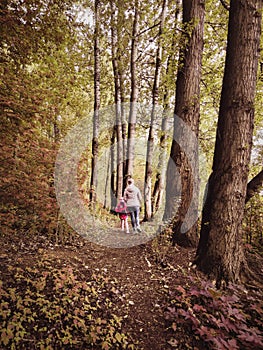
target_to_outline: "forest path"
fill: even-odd
[[[74,242],[68,245],[62,246],[47,243],[43,236],[27,240],[23,237],[13,237],[13,241],[6,241],[2,238],[0,260],[4,259],[7,265],[16,265],[22,268],[35,265],[36,260],[47,259],[56,268],[70,267],[76,273],[80,275],[82,280],[89,282],[91,274],[101,276],[113,284],[113,291],[112,308],[117,316],[123,318],[122,325],[124,333],[129,333],[138,350],[146,350],[150,349],[161,350],[171,348],[167,342],[170,338],[167,330],[167,326],[164,315],[164,306],[169,298],[169,291],[181,285],[184,286],[187,280],[187,271],[189,263],[193,257],[194,251],[187,249],[169,247],[169,250],[161,251],[154,241],[149,241],[148,243],[126,248],[110,248],[92,243],[79,236],[74,237]],[[129,235],[116,229],[109,229],[112,235],[118,235],[120,239]],[[5,275],[5,279],[12,278],[7,269],[2,265],[1,273]],[[156,263],[165,259],[165,264]],[[109,293],[103,289],[98,293]],[[107,296],[110,300],[112,295]]]

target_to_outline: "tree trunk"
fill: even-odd
[[[111,164],[111,158],[110,154],[111,150],[110,149],[107,155],[108,160],[107,169],[105,185],[104,190],[104,206],[103,206],[105,210],[107,208],[108,198],[108,189],[110,176]],[[112,210],[112,207],[111,208]]]
[[[209,180],[207,198],[204,204],[200,239],[195,262],[198,268],[210,276],[216,279],[218,287],[223,283],[239,281],[241,272],[245,262],[242,247],[242,222],[244,211],[248,174],[252,143],[254,116],[254,102],[256,86],[257,68],[260,36],[262,0],[231,0],[228,29],[228,37],[225,68],[220,105],[212,173]]]
[[[110,168],[111,172],[110,180],[111,178],[110,184],[111,184],[110,188],[110,192],[111,196],[110,195],[111,201],[111,210],[115,210],[114,209],[116,206],[117,202],[116,197],[117,199],[116,192],[116,173],[115,166],[116,162],[115,153],[115,149],[114,145],[115,145],[116,132],[116,128],[115,126],[112,130],[111,141],[110,156],[111,160],[111,164]]]
[[[167,144],[168,122],[167,113],[165,109],[163,113],[162,124],[160,142],[160,152],[158,164],[157,169],[158,169],[156,177],[156,179],[153,192],[152,209],[152,214],[154,215],[158,210],[161,204],[164,192],[165,186],[165,176],[166,172],[167,156]]]
[[[126,186],[126,182],[125,178],[127,167],[127,134],[128,126],[125,107],[126,106],[125,93],[125,83],[124,85],[126,73],[124,68],[126,65],[123,59],[124,52],[126,48],[123,48],[120,44],[117,47],[117,67],[119,80],[119,84],[121,105],[121,117],[122,139],[122,147],[123,153],[122,157],[123,161],[123,167],[122,165],[123,172],[122,177],[123,181],[122,185],[123,191]],[[117,17],[117,42],[120,43],[122,42],[123,31],[125,27],[126,22],[125,15],[125,5],[122,0],[118,0],[117,3],[118,10]]]
[[[123,141],[122,134],[121,99],[120,80],[120,76],[118,68],[118,50],[117,25],[116,21],[115,14],[117,10],[112,0],[111,2],[111,33],[112,43],[111,41],[112,49],[112,63],[113,67],[114,79],[115,95],[114,93],[115,103],[116,134],[117,140],[117,165],[116,188],[116,196],[118,200],[122,196],[123,188]]]
[[[199,103],[203,39],[204,15],[204,1],[196,0],[189,1],[183,0],[183,22],[185,26],[185,32],[182,36],[182,45],[180,50],[179,63],[176,85],[176,96],[174,126],[174,134],[169,162],[168,161],[166,192],[166,205],[165,209],[164,220],[170,220],[172,217],[173,242],[184,246],[197,245],[198,194],[199,190],[198,165],[198,147],[197,143],[199,123]],[[177,213],[176,212],[177,206],[179,206]]]
[[[173,74],[173,65],[171,64],[175,59],[176,52],[175,47],[176,41],[175,28],[173,37],[169,55],[167,60],[166,71],[166,77],[164,85],[163,107],[164,109],[162,117],[162,121],[160,141],[160,151],[158,163],[157,168],[157,173],[153,193],[152,206],[152,210],[153,216],[158,210],[161,205],[165,187],[165,179],[167,167],[167,150],[168,128],[168,118],[167,111],[168,113],[170,108],[170,104],[171,86],[170,81]],[[177,2],[177,9],[175,13],[175,23],[177,23],[179,12],[179,5]]]
[[[154,81],[152,93],[152,101],[151,120],[148,138],[147,149],[146,161],[145,178],[144,195],[145,201],[145,212],[144,221],[148,221],[152,216],[152,176],[153,150],[154,146],[155,122],[155,115],[156,105],[158,104],[159,92],[160,80],[162,57],[162,49],[163,51],[162,42],[162,37],[164,25],[166,14],[167,0],[163,0],[161,16],[158,38],[158,45],[156,55],[156,60]]]
[[[138,0],[135,0],[134,10],[135,12],[134,17],[132,37],[131,50],[131,60],[130,64],[131,78],[131,86],[130,109],[129,115],[128,134],[128,141],[127,148],[128,146],[127,155],[127,164],[126,175],[133,175],[134,158],[135,142],[136,121],[137,113],[138,86],[137,79],[137,67],[138,45],[138,39],[139,19]]]
[[[90,194],[90,199],[91,203],[96,202],[96,192],[98,177],[98,155],[99,145],[98,141],[99,131],[99,120],[100,98],[100,58],[99,35],[100,11],[100,0],[95,0],[95,19],[94,42],[94,105],[93,128],[92,151],[92,167],[91,171]]]
[[[120,74],[120,83],[121,103],[121,110],[122,128],[122,132],[123,152],[123,189],[125,188],[127,184],[126,181],[126,173],[128,165],[127,158],[127,143],[128,145],[127,138],[127,123],[125,109],[124,86],[123,88],[124,75],[121,71]]]

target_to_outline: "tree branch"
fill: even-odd
[[[227,4],[225,0],[220,0],[220,1],[224,8],[228,11],[230,10],[230,5]]]
[[[150,27],[147,28],[143,30],[139,33],[137,35],[138,37],[147,31],[148,31],[156,27],[160,24],[160,20],[159,22],[155,24]]]
[[[245,201],[246,203],[253,197],[255,193],[259,192],[263,185],[263,169],[248,183],[247,188],[247,192]]]

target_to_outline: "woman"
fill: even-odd
[[[128,183],[127,187],[125,188],[124,195],[124,199],[127,205],[127,210],[130,214],[132,226],[133,228],[133,232],[141,232],[140,225],[139,215],[142,198],[139,188],[134,185],[134,180],[131,178],[129,178],[127,183]]]

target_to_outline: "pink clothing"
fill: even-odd
[[[127,213],[119,213],[119,216],[121,220],[123,220],[127,219],[128,215]]]
[[[121,199],[115,209],[116,212],[119,213],[127,213],[127,207],[126,202],[122,199]]]
[[[124,224],[126,228],[126,232],[129,233],[128,217],[127,208],[126,202],[125,202],[123,198],[121,198],[118,204],[115,209],[116,213],[118,213],[121,221],[121,227],[123,231],[124,229]]]

